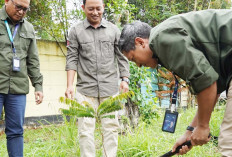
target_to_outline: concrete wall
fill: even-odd
[[[37,44],[39,53],[40,63],[41,72],[43,76],[44,80],[43,85],[44,99],[42,104],[36,106],[34,94],[34,89],[30,84],[30,92],[27,96],[27,103],[25,117],[35,117],[52,115],[56,115],[60,114],[59,109],[65,107],[65,105],[60,104],[58,100],[60,96],[64,96],[64,95],[66,88],[66,77],[67,77],[65,69],[66,59],[64,55],[56,42],[51,41],[37,40]],[[60,43],[65,54],[66,56],[66,47],[64,43]]]

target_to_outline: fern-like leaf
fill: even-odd
[[[97,118],[96,116],[111,117],[114,115],[110,116],[104,116],[104,114],[105,114],[117,111],[122,109],[123,105],[122,107],[123,100],[125,103],[125,101],[128,97],[132,97],[134,94],[131,90],[130,92],[124,93],[121,94],[115,97],[110,97],[101,103],[98,108],[97,113],[99,114],[95,114],[95,111],[93,107],[89,103],[85,101],[80,104],[75,100],[70,99],[68,98],[60,97],[60,102],[69,105],[69,109],[61,109],[61,113],[68,116],[86,117]]]
[[[105,115],[103,114],[114,112],[122,109],[124,107],[122,106],[120,101],[116,101],[111,104],[107,106],[102,110],[100,110],[102,111],[97,114],[99,115]]]
[[[115,115],[107,115],[105,116],[100,117],[102,118],[106,118],[115,119]]]

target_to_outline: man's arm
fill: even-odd
[[[35,94],[35,101],[37,105],[41,103],[42,103],[44,95],[43,94],[43,89],[42,85],[43,81],[43,77],[41,73],[40,72],[40,66],[38,52],[36,42],[35,33],[34,36],[29,46],[28,53],[27,51],[28,56],[27,57],[27,67],[28,75],[31,81],[32,85],[35,89],[34,96]],[[34,33],[34,30],[32,26],[33,31]]]
[[[198,106],[198,110],[197,125],[192,134],[191,139],[193,145],[202,145],[208,142],[209,140],[208,136],[209,136],[210,129],[209,128],[209,123],[212,111],[213,111],[217,98],[217,85],[215,81],[212,85],[200,92],[197,96]]]
[[[75,27],[72,27],[69,33],[68,39],[69,43],[67,47],[66,65],[67,77],[67,88],[65,92],[65,96],[68,98],[69,98],[73,99],[74,91],[73,87],[74,77],[77,70],[77,65],[79,57],[79,50],[78,52],[79,44],[77,38],[77,33],[76,35]]]
[[[209,123],[211,115],[211,114],[216,103],[219,95],[217,95],[217,86],[215,81],[212,85],[200,92],[197,96],[198,106],[198,110],[193,120],[190,125],[191,126],[195,128],[193,132],[193,134],[191,131],[187,130],[184,135],[179,138],[173,147],[173,153],[177,147],[186,141],[191,140],[193,146],[194,145],[202,145],[208,142],[209,140],[208,135],[209,137]],[[187,146],[183,146],[180,150],[179,154],[182,155],[188,152],[191,148],[192,147],[188,148]]]
[[[116,29],[116,37],[114,45],[114,50],[118,65],[119,69],[119,72],[120,78],[128,79],[129,80],[130,73],[129,72],[129,63],[127,59],[121,52],[119,49],[118,44],[120,37],[120,31],[117,27]],[[128,92],[129,90],[129,82],[123,81],[121,81],[120,86],[120,91],[123,92]]]
[[[66,97],[69,98],[73,99],[74,92],[73,85],[74,78],[76,71],[74,70],[68,70],[67,73],[67,88],[65,94]]]

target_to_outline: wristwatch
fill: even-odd
[[[124,81],[129,85],[130,82],[129,79],[124,77],[123,79],[122,77],[122,81]]]
[[[194,129],[194,127],[190,126],[188,126],[186,130],[193,131]]]

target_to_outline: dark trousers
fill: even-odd
[[[23,127],[25,111],[26,103],[26,95],[24,94],[20,95],[10,94],[0,94],[0,113],[2,113],[2,109],[4,105],[5,115],[5,130],[7,141],[7,148],[9,156],[10,157],[23,157]]]

